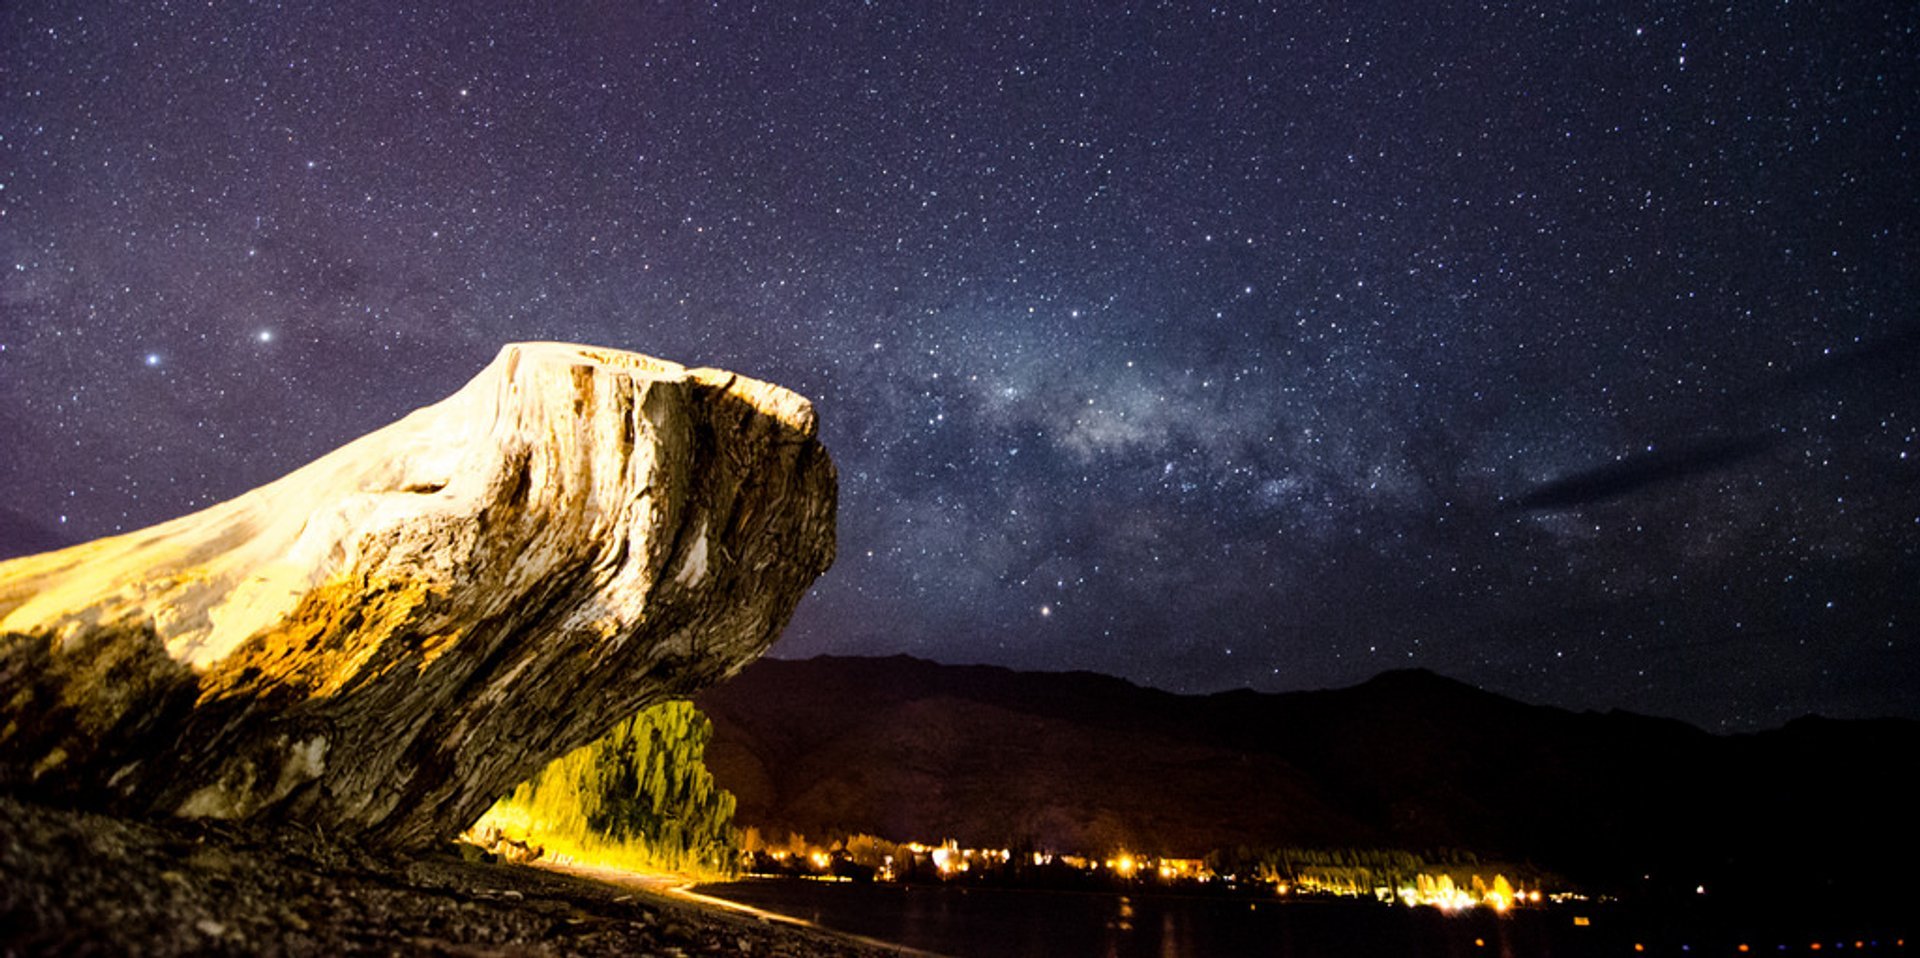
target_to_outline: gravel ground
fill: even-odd
[[[219,823],[141,822],[46,806],[0,795],[0,956],[331,955],[353,954],[480,956],[819,956],[873,958],[897,953],[814,931],[701,908],[636,889],[525,866],[467,861],[453,850],[412,855],[371,852],[317,834]]]

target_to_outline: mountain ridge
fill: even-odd
[[[1899,756],[1920,754],[1920,722],[1803,718],[1771,731],[1716,734],[1675,719],[1527,704],[1425,669],[1395,669],[1348,688],[1280,693],[1236,690],[1185,696],[1090,672],[1022,672],[997,666],[949,666],[909,657],[824,657],[802,660],[763,659],[696,700],[716,724],[707,759],[718,783],[739,797],[738,823],[815,838],[870,832],[896,841],[953,839],[975,846],[1030,846],[1097,854],[1116,848],[1186,857],[1235,846],[1455,848],[1611,879],[1660,871],[1724,877],[1764,866],[1858,874],[1863,862],[1920,849],[1893,781]]]

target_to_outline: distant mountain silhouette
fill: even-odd
[[[1920,722],[1804,719],[1759,735],[1715,736],[1683,723],[1620,712],[1583,713],[1523,704],[1423,670],[1394,671],[1347,689],[1279,694],[1242,691],[1184,697],[1089,673],[1026,673],[984,666],[949,666],[902,657],[763,660],[696,699],[716,727],[706,756],[717,781],[739,797],[737,823],[814,837],[870,832],[897,841],[954,838],[970,846],[1021,846],[1099,853],[1115,848],[1188,857],[1231,846],[1458,848],[1602,881],[1826,882],[1833,887],[1902,869],[1920,845],[1908,792],[1896,783],[1920,754]]]

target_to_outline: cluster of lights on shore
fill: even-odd
[[[1436,908],[1449,914],[1484,908],[1503,914],[1515,908],[1549,901],[1560,904],[1586,900],[1579,893],[1545,893],[1541,889],[1517,887],[1498,873],[1490,881],[1476,874],[1457,882],[1451,874],[1416,874],[1412,883],[1397,888],[1361,884],[1348,880],[1315,876],[1309,873],[1290,880],[1270,875],[1253,876],[1252,885],[1270,885],[1278,896],[1372,898],[1387,903]],[[1122,879],[1180,883],[1238,882],[1240,877],[1218,875],[1201,859],[1146,856],[1121,851],[1104,859],[1065,854],[1029,852],[1033,867],[1062,866],[1084,872],[1103,871]],[[913,841],[897,847],[931,864],[942,880],[958,878],[980,868],[993,868],[1013,863],[1013,850],[962,848],[952,839],[936,846]],[[803,853],[771,849],[770,856],[784,864],[803,864],[818,874],[810,876],[834,881],[835,853],[814,846]],[[875,877],[883,881],[899,880],[902,865],[888,854],[875,870]]]
[[[1504,875],[1496,874],[1490,883],[1477,875],[1471,876],[1465,884],[1458,883],[1448,874],[1433,875],[1423,873],[1415,875],[1413,884],[1393,888],[1378,886],[1368,889],[1350,882],[1321,880],[1305,875],[1292,885],[1282,881],[1275,881],[1276,891],[1282,895],[1295,893],[1349,897],[1372,897],[1384,902],[1396,902],[1409,906],[1427,906],[1451,913],[1484,907],[1503,914],[1518,906],[1538,904],[1545,899],[1560,903],[1581,900],[1582,896],[1564,892],[1547,896],[1539,889],[1515,888]]]

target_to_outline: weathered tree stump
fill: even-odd
[[[808,401],[779,387],[716,370],[689,369],[636,354],[563,344],[515,343],[455,395],[340,448],[281,479],[206,510],[139,531],[0,564],[0,782],[46,797],[124,811],[303,822],[393,845],[416,845],[456,834],[513,784],[652,701],[686,695],[739,669],[771,645],[806,588],[833,561],[836,482]]]

